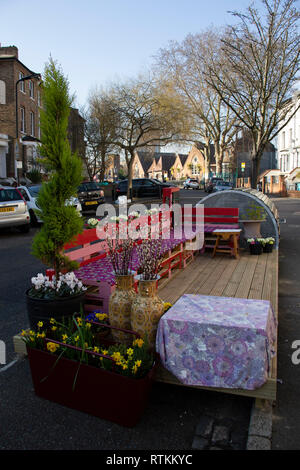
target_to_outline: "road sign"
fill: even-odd
[[[241,162],[241,169],[244,170],[245,168],[245,162]]]
[[[22,161],[18,161],[16,162],[17,164],[17,169],[22,169],[23,165],[22,166]]]

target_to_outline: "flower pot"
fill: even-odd
[[[261,244],[259,243],[255,243],[257,244],[249,244],[249,248],[251,256],[252,255],[258,255],[262,254],[263,250],[263,248]]]
[[[132,273],[127,275],[116,275],[116,286],[114,291],[109,298],[109,309],[108,313],[110,325],[116,328],[121,328],[127,330],[131,330],[131,305],[136,296],[133,286],[134,282]],[[112,329],[112,335],[115,341],[120,342],[131,342],[132,336],[122,331]]]
[[[157,280],[149,280],[145,281],[140,279],[138,287],[138,293],[132,304],[131,311],[131,328],[143,337],[147,336],[150,348],[155,348],[156,335],[158,323],[161,317],[164,313],[164,301],[157,296]]]
[[[50,318],[55,318],[59,322],[64,318],[71,317],[76,312],[80,312],[80,310],[84,305],[85,292],[73,296],[56,298],[54,299],[41,299],[30,297],[28,289],[26,292],[26,297],[27,311],[29,320],[30,328],[34,329],[39,321],[42,321],[45,325],[49,325]]]
[[[136,425],[146,407],[153,380],[156,364],[144,378],[136,379],[125,377],[116,373],[101,369],[90,365],[82,364],[72,360],[57,356],[47,352],[32,348],[27,345],[28,358],[35,392],[38,396],[71,408],[129,427]],[[75,376],[76,381],[74,386]]]
[[[260,231],[261,227],[261,223],[265,221],[263,219],[261,220],[240,220],[243,224],[244,228],[244,236],[246,239],[251,238],[261,238],[261,233]]]
[[[273,249],[273,244],[265,244],[263,248],[263,252],[267,253],[271,253]]]

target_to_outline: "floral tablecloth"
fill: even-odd
[[[236,388],[253,390],[262,386],[267,381],[271,358],[275,353],[274,347],[277,334],[277,327],[275,315],[269,301],[185,294],[161,317],[158,327],[156,342],[156,349],[160,355],[163,366],[172,373],[184,384],[223,388]]]

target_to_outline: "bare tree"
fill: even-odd
[[[252,187],[256,187],[261,158],[267,143],[271,142],[297,110],[291,112],[293,104],[288,100],[299,71],[300,36],[297,29],[299,18],[299,12],[295,7],[296,0],[260,0],[264,8],[263,13],[251,5],[247,9],[245,14],[237,12],[231,12],[238,20],[238,24],[228,27],[224,34],[221,52],[216,60],[208,64],[207,82],[234,113],[244,127],[248,129],[252,139]]]
[[[175,89],[182,97],[186,107],[193,121],[191,139],[200,140],[204,146],[205,172],[207,177],[210,169],[210,144],[213,143],[215,148],[216,171],[219,175],[222,171],[222,164],[224,152],[233,142],[236,131],[237,117],[225,103],[217,92],[208,85],[206,78],[207,66],[215,57],[220,49],[220,34],[210,29],[200,34],[188,35],[181,43],[171,42],[168,47],[160,50],[156,58],[156,69],[171,81]]]
[[[90,92],[88,103],[88,110],[84,113],[85,121],[85,136],[87,144],[86,150],[87,160],[87,166],[90,178],[91,178],[96,174],[98,174],[101,182],[104,178],[107,167],[111,164],[111,155],[116,149],[114,143],[116,128],[116,123],[110,107],[110,99],[106,92],[103,89]]]
[[[110,90],[110,112],[114,117],[114,119],[117,124],[113,143],[124,152],[128,173],[128,196],[130,196],[130,192],[132,185],[133,165],[135,153],[138,149],[148,147],[152,148],[158,144],[165,145],[173,141],[184,129],[186,125],[186,121],[183,117],[181,102],[172,95],[171,91],[164,86],[156,86],[156,83],[150,78],[139,78],[126,82],[127,83],[113,85]]]

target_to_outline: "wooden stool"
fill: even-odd
[[[213,232],[217,237],[213,252],[212,257],[214,257],[216,253],[229,253],[235,257],[235,258],[239,258],[238,240],[239,234],[240,236],[241,229],[225,229],[221,230],[214,230]],[[219,244],[221,240],[232,240],[233,246],[227,245],[219,248]]]

